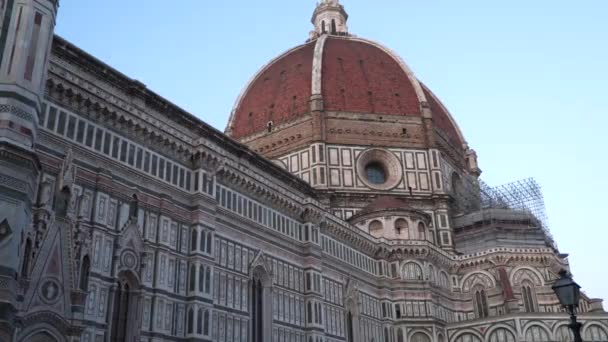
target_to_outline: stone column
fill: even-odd
[[[40,166],[34,153],[39,121],[42,114],[42,103],[46,81],[47,63],[51,47],[58,0],[32,0],[28,1],[6,0],[0,10],[1,17],[0,44],[0,242],[1,246],[0,251],[0,336],[11,336],[14,330],[14,318],[16,314],[15,299],[21,261],[23,257],[22,238],[31,224],[32,208],[36,197]]]

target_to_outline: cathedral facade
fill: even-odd
[[[0,341],[70,342],[159,341],[327,342],[462,342],[573,341],[567,318],[551,288],[561,270],[569,270],[567,255],[559,252],[547,230],[539,204],[540,194],[532,180],[511,185],[511,192],[489,188],[481,181],[477,158],[448,110],[393,51],[378,43],[349,34],[346,9],[336,0],[324,0],[315,7],[309,40],[270,61],[252,78],[236,101],[224,134],[53,33],[58,0],[0,0]],[[600,300],[582,296],[578,309],[584,341],[608,341],[608,318]]]

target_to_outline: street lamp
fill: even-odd
[[[560,278],[555,283],[552,288],[559,300],[561,305],[565,307],[570,315],[570,322],[569,326],[574,335],[574,342],[582,342],[580,331],[582,324],[576,321],[576,308],[578,307],[580,296],[580,286],[575,282],[573,280],[570,274],[565,270],[561,270],[559,273]]]

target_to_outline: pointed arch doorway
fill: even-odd
[[[249,288],[251,321],[251,330],[252,342],[263,342],[267,341],[271,338],[272,328],[272,277],[263,265],[258,265],[253,268]]]
[[[140,330],[141,314],[141,298],[139,282],[137,277],[130,271],[122,271],[119,275],[116,283],[112,290],[112,301],[111,310],[109,310],[110,326],[110,342],[132,341],[136,339]]]

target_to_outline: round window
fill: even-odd
[[[401,180],[403,174],[400,161],[393,152],[379,148],[371,148],[360,153],[356,162],[356,169],[358,177],[363,184],[372,189],[383,190],[389,190],[397,186]]]
[[[386,173],[384,168],[382,164],[378,162],[370,162],[365,168],[367,180],[371,183],[376,184],[384,184],[386,181]]]

